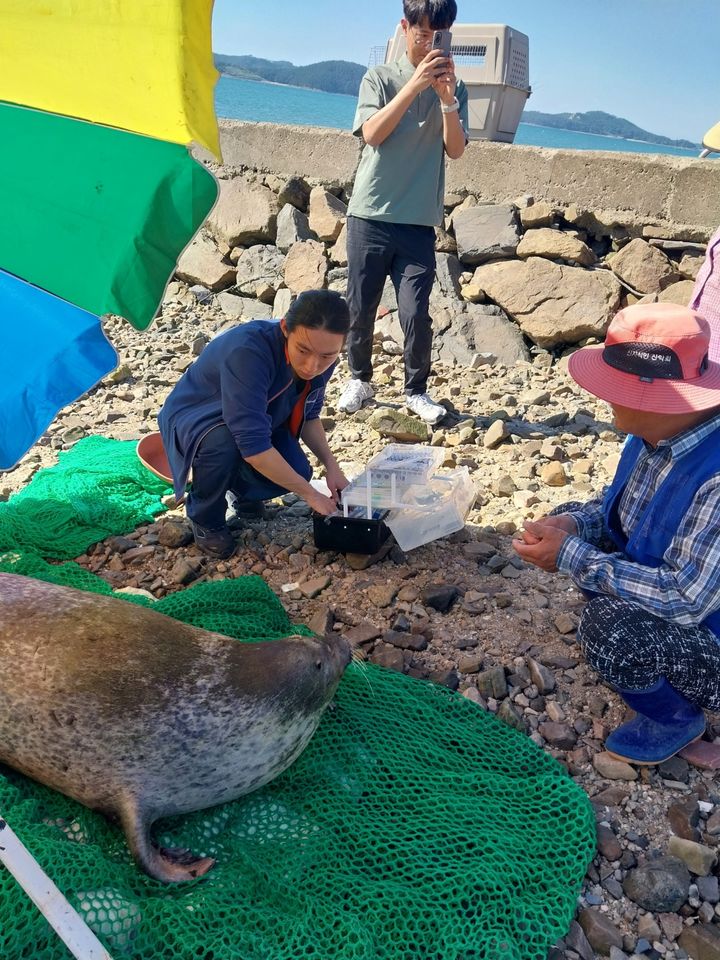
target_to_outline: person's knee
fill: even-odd
[[[231,477],[237,469],[242,459],[239,451],[229,431],[214,430],[209,433],[198,446],[192,465],[192,484],[194,488],[203,487],[208,483],[212,488],[225,483],[229,485]]]

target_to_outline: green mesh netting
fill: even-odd
[[[266,788],[223,807],[158,822],[155,838],[164,846],[185,847],[219,861],[208,876],[191,884],[166,887],[137,871],[120,830],[81,806],[12,772],[0,778],[0,812],[116,958],[139,960],[419,960],[545,960],[549,947],[568,930],[580,885],[596,843],[590,802],[558,763],[523,736],[450,691],[374,667],[352,664],[308,749],[288,771]],[[243,640],[278,638],[293,629],[280,603],[259,577],[197,585],[152,604],[155,610]],[[7,872],[0,870],[0,955],[6,960],[67,960],[69,954]],[[2,557],[0,568],[107,594],[108,585],[74,563],[53,566],[26,553]]]
[[[57,465],[39,471],[25,488],[0,505],[0,550],[30,551],[56,559],[70,559],[79,555],[91,544],[110,536],[128,533],[141,523],[148,522],[165,509],[160,498],[171,491],[169,486],[142,466],[136,454],[136,443],[93,436],[81,440],[68,451],[60,453]]]

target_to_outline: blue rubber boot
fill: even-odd
[[[700,737],[705,729],[705,718],[703,710],[691,703],[671,686],[665,678],[661,678],[651,687],[643,690],[617,689],[625,702],[636,712],[636,716],[624,723],[608,736],[605,745],[607,751],[617,758],[637,764],[655,764],[663,762]]]

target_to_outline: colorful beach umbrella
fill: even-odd
[[[218,194],[215,178],[188,153],[193,140],[220,157],[212,90],[217,77],[211,53],[212,0],[0,0],[0,129],[4,148],[0,153],[0,313],[4,342],[0,357],[0,470],[12,466],[45,430],[59,409],[83,394],[117,365],[117,354],[103,333],[100,316],[118,313],[139,330],[151,323],[177,260],[212,208]]]

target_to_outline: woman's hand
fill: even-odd
[[[571,535],[577,535],[577,524],[574,518],[568,514],[559,514],[555,515],[545,516],[538,520],[537,522],[545,526],[556,527],[557,529],[562,530]]]
[[[576,531],[567,529],[568,524],[561,527],[557,522],[552,523],[548,521],[559,521],[561,517],[549,517],[537,522],[525,521],[524,529],[521,533],[522,539],[513,540],[513,547],[523,560],[551,572],[557,570],[557,558],[565,539]],[[575,524],[572,518],[566,517],[571,522],[574,528]]]
[[[326,467],[325,477],[325,481],[330,491],[331,496],[338,504],[340,500],[340,492],[348,486],[349,482],[338,465],[335,463]]]
[[[304,497],[306,502],[311,508],[315,512],[323,516],[329,516],[337,512],[337,506],[336,502],[332,496],[326,496],[313,489]]]

